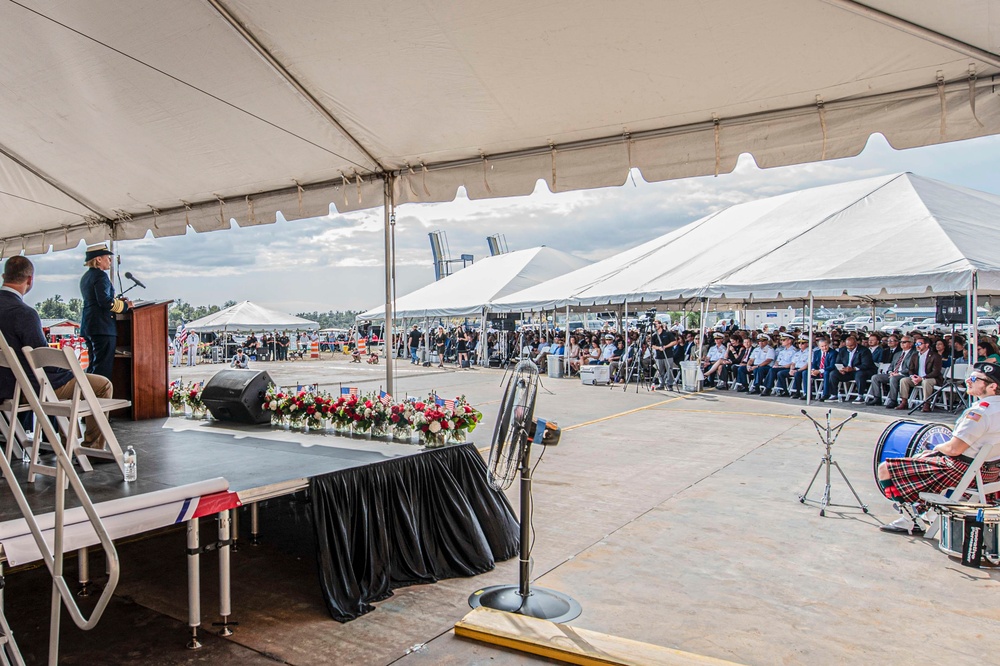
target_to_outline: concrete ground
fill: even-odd
[[[968,569],[939,551],[936,541],[882,534],[876,527],[897,517],[874,483],[871,458],[877,438],[899,414],[867,407],[844,430],[833,453],[872,513],[864,514],[857,506],[837,507],[821,518],[816,507],[798,502],[823,454],[812,425],[801,415],[802,402],[729,393],[677,394],[582,386],[577,380],[544,378],[535,412],[564,426],[561,445],[546,451],[535,473],[533,576],[535,583],[571,594],[585,609],[574,626],[747,664],[931,663],[980,660],[1000,649],[1000,571]],[[319,593],[313,548],[303,504],[294,499],[270,502],[263,513],[266,541],[257,548],[244,543],[233,557],[235,635],[225,639],[207,635],[201,652],[184,651],[186,611],[183,532],[174,531],[122,546],[123,579],[108,616],[94,632],[82,633],[64,618],[63,664],[212,664],[521,664],[547,661],[457,638],[449,630],[468,611],[467,596],[479,587],[517,581],[516,561],[503,562],[487,575],[401,589],[368,614],[343,626],[328,618]],[[401,362],[396,393],[467,395],[488,417],[472,439],[485,448],[502,390],[500,371],[418,368]],[[7,613],[31,663],[44,663],[49,583],[38,569],[8,575]],[[339,382],[374,390],[383,382],[383,366],[360,366],[334,361],[263,364],[280,384],[319,382],[332,390]],[[207,625],[215,611],[213,557],[203,558],[203,611]],[[855,505],[843,479],[833,478],[833,501]],[[209,377],[219,366],[182,369],[185,381]],[[831,407],[815,405],[808,410],[817,417]],[[834,405],[834,420],[851,413]],[[819,498],[823,487],[816,485],[809,496]],[[516,486],[508,494],[516,507]]]

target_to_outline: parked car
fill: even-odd
[[[996,320],[991,318],[981,318],[977,320],[977,328],[979,333],[993,336],[997,336],[1000,331],[1000,326]],[[968,336],[970,328],[968,324],[955,325],[956,332],[960,332]],[[942,325],[945,331],[950,331],[950,327],[946,325]]]
[[[808,325],[808,321],[803,318],[794,318],[786,326],[787,330],[793,330],[798,329],[803,330],[807,330]]]
[[[883,317],[877,315],[874,319],[870,316],[862,316],[855,318],[843,325],[843,330],[849,332],[859,332],[866,333],[870,330],[881,327],[884,322]]]
[[[842,318],[832,318],[822,323],[819,328],[826,330],[830,330],[836,328],[842,328],[846,324],[846,320]]]
[[[920,332],[920,333],[931,334],[942,332],[934,317],[928,317],[914,324],[913,330]]]
[[[916,322],[913,318],[905,318],[888,322],[882,326],[880,330],[884,333],[890,333],[896,330],[905,331],[912,330]]]
[[[997,320],[990,318],[980,318],[977,322],[977,328],[979,332],[988,334],[994,336],[1000,335],[1000,324],[998,324]]]

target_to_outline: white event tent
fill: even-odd
[[[393,313],[396,318],[428,318],[474,316],[481,317],[485,308],[494,300],[575,270],[590,262],[552,248],[541,246],[484,258],[468,267],[396,299]],[[384,306],[379,306],[357,316],[357,320],[384,320]]]
[[[730,172],[741,153],[751,153],[761,168],[857,155],[876,131],[899,149],[1000,133],[1000,15],[993,0],[725,0],[694,2],[576,0],[479,2],[213,0],[179,5],[159,0],[22,1],[0,5],[0,118],[0,255],[75,248],[80,242],[166,236],[275,222],[277,210],[287,219],[326,215],[332,203],[340,212],[383,206],[387,309],[392,289],[391,221],[398,203],[450,201],[462,186],[472,199],[530,194],[541,179],[553,192],[624,184],[632,167],[648,181]]]
[[[705,300],[734,306],[802,300],[888,302],[957,293],[1000,294],[1000,258],[993,248],[1000,247],[1000,197],[905,173],[813,188],[728,207],[644,244],[548,282],[496,300],[490,307],[495,311],[521,311],[627,305],[636,309],[653,305],[681,306]]]
[[[186,329],[201,332],[216,332],[231,331],[260,332],[290,330],[315,330],[319,328],[318,323],[286,313],[262,307],[249,301],[244,301],[186,324]]]

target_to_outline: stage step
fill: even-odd
[[[573,664],[588,666],[595,665],[647,666],[733,666],[731,662],[631,640],[549,621],[480,607],[473,610],[454,626],[456,635]]]

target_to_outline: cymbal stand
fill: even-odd
[[[850,421],[857,417],[857,413],[852,413],[847,419],[836,425],[831,425],[831,418],[832,410],[827,410],[826,414],[825,425],[811,416],[804,408],[801,412],[814,424],[821,443],[825,445],[825,453],[805,492],[799,496],[799,501],[804,504],[808,502],[818,502],[820,507],[820,516],[825,516],[826,509],[831,506],[841,506],[848,507],[853,505],[835,504],[831,502],[831,468],[835,466],[856,499],[858,504],[864,513],[868,513],[868,507],[862,501],[839,464],[832,457],[832,448],[844,426]],[[821,500],[812,500],[807,497],[820,472],[825,468],[825,486]]]

